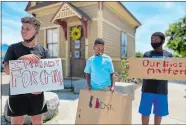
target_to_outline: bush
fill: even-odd
[[[136,55],[137,58],[139,58],[143,57],[143,53],[139,52],[137,52]]]
[[[116,72],[115,74],[116,78],[116,81],[121,82],[134,83],[138,84],[142,82],[142,79],[134,78],[130,79],[126,78],[128,77],[127,67],[127,63],[126,59],[123,59],[121,63],[122,63],[122,72],[120,73]]]
[[[177,53],[173,53],[173,57],[178,58],[182,58],[182,55],[180,55]]]

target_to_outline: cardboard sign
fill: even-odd
[[[132,112],[132,100],[131,96],[127,95],[120,94],[115,92],[113,93],[105,91],[94,91],[90,92],[87,90],[81,90],[80,93],[80,97],[79,99],[75,123],[78,124],[131,124]]]
[[[136,78],[149,79],[166,80],[186,80],[186,59],[184,58],[130,58],[128,59],[129,67],[128,74],[128,78]]]
[[[19,60],[13,60],[9,62],[10,74],[10,94],[12,95],[23,94],[28,93],[45,91],[52,90],[64,89],[62,67],[62,63],[60,58],[56,58],[54,59],[42,59],[36,64],[37,63],[31,64],[27,62],[29,61]]]

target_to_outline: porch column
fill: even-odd
[[[55,22],[55,23],[60,25],[63,30],[63,34],[61,34],[65,37],[65,41],[63,42],[65,42],[65,46],[64,46],[66,51],[65,52],[65,64],[63,64],[65,68],[63,69],[65,77],[69,76],[68,75],[69,69],[69,65],[68,58],[69,60],[68,52],[68,48],[67,33],[67,22],[66,21],[62,21],[59,19],[58,18]]]
[[[82,19],[79,20],[82,22],[83,31],[83,35],[85,38],[85,59],[88,59],[88,37],[87,39],[88,35],[87,33],[88,31],[88,20]]]
[[[98,36],[99,38],[103,38],[103,10],[102,12],[103,8],[103,2],[98,2]]]

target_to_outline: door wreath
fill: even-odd
[[[80,39],[81,35],[81,31],[80,27],[75,26],[75,27],[72,28],[71,33],[72,40],[75,40],[73,41]]]

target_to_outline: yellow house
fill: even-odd
[[[64,76],[67,77],[71,76],[76,77],[83,77],[84,73],[84,69],[87,59],[93,55],[93,44],[96,38],[103,38],[105,42],[105,53],[111,57],[116,71],[119,72],[121,71],[121,59],[135,56],[135,38],[136,28],[142,24],[119,2],[59,2],[47,2],[41,1],[39,2],[33,1],[29,2],[25,10],[40,20],[42,24],[39,33],[38,40],[44,47],[48,48],[52,57],[58,57],[62,59],[63,68]]]

